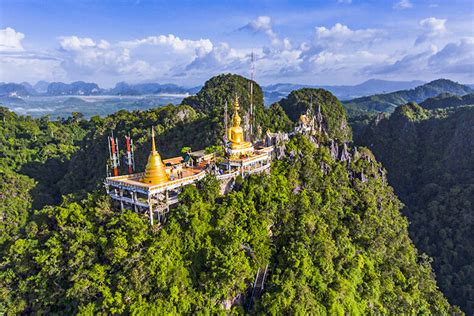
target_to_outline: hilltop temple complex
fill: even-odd
[[[114,176],[108,176],[105,181],[106,192],[120,209],[129,209],[148,215],[152,226],[154,221],[163,222],[172,205],[178,203],[178,196],[184,186],[194,184],[210,174],[215,175],[223,183],[228,184],[238,176],[244,177],[269,170],[271,164],[273,148],[272,146],[257,146],[250,141],[245,141],[245,133],[241,126],[240,107],[237,97],[233,105],[232,126],[226,130],[225,157],[217,157],[215,153],[205,155],[203,151],[191,153],[185,158],[177,157],[163,160],[156,148],[154,131],[152,127],[151,140],[151,149],[145,171],[140,173],[132,173],[125,175],[118,175],[116,167],[114,171]],[[111,146],[115,155],[115,146]],[[114,155],[114,161],[119,161]]]

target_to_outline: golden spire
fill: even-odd
[[[156,150],[155,137],[154,128],[152,125],[151,131],[152,143],[152,147],[151,149],[153,153],[158,151]]]
[[[235,99],[233,107],[234,107],[234,111],[232,121],[233,119],[233,127],[237,127],[240,126],[241,120],[240,116],[239,115],[240,106],[239,101],[237,96],[236,95]]]
[[[147,165],[145,171],[145,175],[141,182],[149,184],[160,184],[169,181],[169,177],[166,172],[166,168],[161,158],[161,157],[156,149],[154,129],[152,126],[152,145],[151,152],[149,156]]]

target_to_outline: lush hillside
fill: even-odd
[[[313,113],[316,113],[319,107],[324,118],[323,124],[327,130],[329,137],[342,141],[350,141],[352,136],[351,131],[346,119],[346,112],[340,101],[332,94],[328,91],[321,89],[304,88],[299,90],[293,91],[285,98],[281,100],[273,106],[279,106],[284,110],[287,115],[293,122],[297,122],[301,114],[305,114],[309,108]]]
[[[196,95],[185,98],[181,103],[191,106],[197,110],[206,114],[211,115],[215,114],[219,116],[223,112],[226,102],[230,110],[234,99],[237,95],[242,109],[245,113],[250,112],[250,80],[241,76],[232,74],[223,74],[214,77],[205,82],[204,86]],[[264,112],[263,95],[261,87],[255,82],[253,82],[253,109],[256,122],[263,125],[264,117]]]
[[[393,112],[396,107],[411,102],[421,102],[428,98],[435,97],[442,93],[449,93],[461,96],[474,91],[469,87],[446,79],[439,79],[409,90],[404,90],[391,93],[374,95],[355,99],[344,102],[350,114],[357,114],[363,112],[369,112],[373,111],[380,112]]]
[[[247,118],[250,123],[250,80],[241,76],[233,74],[223,74],[214,77],[208,80],[200,91],[196,95],[185,98],[181,104],[192,106],[195,110],[212,119],[216,127],[213,131],[216,139],[221,138],[224,132],[224,120],[223,122],[225,104],[228,103],[228,115],[230,116],[231,107],[237,95],[241,108],[244,126]],[[254,130],[257,137],[262,135],[267,129],[274,130],[286,130],[290,128],[292,123],[284,113],[279,106],[271,106],[268,108],[264,107],[262,88],[255,82],[253,82],[253,119],[255,128]]]
[[[2,154],[0,159],[3,180],[0,186],[0,204],[2,211],[0,237],[0,314],[219,314],[230,308],[234,313],[275,314],[463,314],[451,306],[437,288],[428,257],[418,254],[408,236],[407,221],[400,213],[401,204],[388,184],[382,167],[366,148],[347,148],[351,161],[342,161],[334,147],[351,137],[350,128],[341,129],[341,124],[346,122],[342,106],[330,93],[319,90],[298,91],[294,95],[295,103],[285,103],[293,111],[292,104],[305,104],[309,94],[321,105],[327,134],[318,138],[318,146],[300,135],[283,146],[287,156],[273,164],[271,174],[238,179],[233,191],[220,197],[216,180],[209,177],[197,187],[189,186],[182,192],[180,205],[172,211],[166,224],[160,229],[149,226],[147,219],[129,211],[119,212],[112,209],[102,189],[107,151],[105,138],[113,130],[120,140],[128,132],[135,138],[137,169],[143,169],[149,149],[149,127],[155,126],[158,136],[158,148],[164,157],[177,154],[184,145],[198,149],[219,143],[222,120],[220,102],[213,109],[207,102],[220,96],[223,91],[210,85],[189,105],[171,106],[145,111],[121,111],[105,118],[95,117],[84,121],[79,114],[61,122],[20,117],[3,108],[0,119]],[[272,128],[292,126],[282,105],[276,104],[267,110],[262,108],[260,124]],[[264,292],[256,294],[251,304],[248,299],[258,268],[263,269],[268,263],[269,271]],[[59,204],[60,194],[67,194]],[[42,203],[34,207],[39,196]],[[245,84],[239,77],[229,76]]]
[[[0,221],[0,245],[15,236],[26,222],[31,208],[40,208],[47,204],[55,204],[60,202],[60,187],[57,182],[64,176],[68,169],[69,159],[78,149],[77,144],[83,137],[88,126],[86,122],[80,123],[72,118],[62,122],[52,122],[47,119],[32,119],[28,117],[21,117],[0,106],[0,208],[1,212]]]
[[[426,109],[435,109],[440,108],[455,107],[467,105],[474,105],[474,93],[470,93],[463,96],[454,95],[449,93],[443,93],[433,98],[429,98],[419,104]]]
[[[434,258],[433,264],[440,287],[452,302],[460,305],[469,315],[474,313],[474,222],[473,218],[474,192],[474,107],[465,107],[428,111],[415,104],[409,104],[397,108],[391,116],[380,120],[368,128],[365,133],[356,138],[356,143],[368,146],[388,170],[389,181],[394,187],[397,194],[406,205],[404,212],[410,220],[410,233],[417,247]]]
[[[146,219],[130,211],[118,213],[110,209],[109,203],[100,193],[80,202],[65,201],[61,206],[45,208],[32,214],[17,234],[2,247],[0,278],[0,311],[10,314],[24,313],[43,314],[88,314],[107,313],[173,314],[220,313],[232,306],[233,313],[242,313],[250,308],[251,313],[294,314],[368,314],[449,314],[455,311],[437,289],[427,257],[418,256],[407,235],[407,222],[399,213],[400,204],[380,173],[380,166],[367,150],[360,150],[349,165],[332,158],[328,146],[318,148],[301,136],[288,143],[288,158],[274,164],[271,175],[253,177],[240,183],[233,192],[223,197],[219,196],[217,182],[210,178],[198,187],[188,186],[181,196],[182,202],[171,214],[166,225],[159,230],[149,227]],[[255,296],[252,306],[246,298],[257,271],[268,263],[270,273],[263,294]]]

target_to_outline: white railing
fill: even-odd
[[[269,147],[265,147],[257,149],[256,151],[260,153],[269,153],[273,151],[274,150],[274,146],[267,146]]]
[[[245,165],[254,162],[259,161],[263,159],[267,159],[269,157],[268,154],[269,153],[264,153],[252,157],[240,159],[238,160],[229,160],[229,163],[234,164],[240,164]]]
[[[142,207],[148,208],[149,206],[149,204],[145,202],[142,202],[138,200],[134,200],[131,198],[125,197],[118,195],[114,194],[110,194],[111,198],[115,199],[116,200],[128,203],[133,205],[135,204]]]
[[[163,191],[166,189],[171,189],[193,183],[202,179],[206,176],[206,171],[201,171],[201,172],[195,175],[178,179],[170,181],[160,184],[149,187],[149,191],[154,193],[157,192]]]
[[[258,173],[263,171],[269,168],[270,168],[270,164],[266,164],[257,168],[252,169],[247,171],[248,174]]]
[[[124,180],[140,178],[144,176],[144,173],[129,175],[107,178],[105,182],[109,185],[120,188],[127,189],[132,189],[132,191],[136,191],[146,193],[150,192],[154,193],[162,191],[166,189],[171,189],[175,188],[195,182],[200,180],[206,176],[206,171],[202,171],[194,175],[182,178],[151,186],[146,184],[136,184],[123,181]]]
[[[240,171],[234,171],[236,172],[226,173],[225,173],[221,175],[217,175],[217,179],[219,180],[223,180],[235,177],[239,175],[240,173]]]

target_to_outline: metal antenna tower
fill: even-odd
[[[224,144],[226,145],[228,141],[228,108],[228,103],[226,99],[224,110],[224,121],[225,127]]]
[[[253,126],[254,122],[253,115],[253,84],[255,67],[254,66],[254,54],[253,49],[251,53],[250,73],[250,77],[251,81],[250,82],[250,138],[253,139]]]
[[[134,148],[133,139],[131,139],[130,135],[126,136],[125,135],[126,143],[126,163],[128,167],[128,173],[131,174],[135,171],[135,165],[134,152]]]
[[[118,156],[119,154],[118,139],[113,137],[113,131],[111,135],[108,138],[109,156],[113,170],[114,176],[118,176],[118,168],[120,165],[120,160]]]

